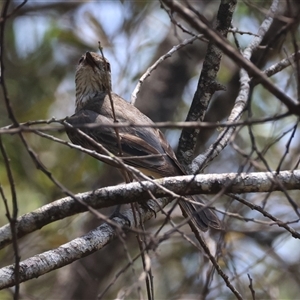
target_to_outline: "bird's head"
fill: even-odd
[[[86,52],[80,59],[76,71],[75,81],[76,87],[76,111],[83,107],[86,102],[101,94],[111,91],[111,78],[110,65],[108,61],[100,55],[96,53],[92,52]]]

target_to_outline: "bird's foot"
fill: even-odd
[[[117,217],[125,221],[127,226],[130,227],[131,225],[131,223],[129,219],[124,215],[120,212],[121,206],[122,205],[118,205],[112,214],[109,218],[112,219]]]

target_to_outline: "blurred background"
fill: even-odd
[[[111,63],[113,91],[129,101],[138,80],[152,63],[189,36],[171,23],[168,15],[156,1],[110,1],[53,2],[31,0],[6,22],[4,56],[6,84],[11,105],[19,122],[63,117],[73,114],[75,105],[75,71],[78,60],[85,51],[98,51],[98,40],[103,45],[105,55]],[[283,229],[269,225],[269,219],[226,196],[222,196],[215,205],[219,209],[244,216],[247,220],[219,215],[224,223],[225,233],[221,235],[213,232],[204,235],[213,252],[218,249],[219,263],[234,285],[247,299],[251,297],[248,274],[252,277],[257,299],[296,299],[300,293],[299,242]],[[229,146],[210,164],[204,173],[217,173],[250,171],[283,170],[298,168],[299,156],[299,131],[296,117],[291,117],[252,126],[239,127]],[[150,254],[156,299],[233,299],[233,296],[220,277],[212,271],[207,258],[178,234],[174,235]],[[199,78],[207,44],[201,41],[195,41],[164,61],[144,83],[135,106],[155,121],[181,121],[185,120]],[[61,269],[21,284],[21,299],[94,299],[114,280],[115,274],[127,264],[126,254],[120,240],[116,240],[102,250]],[[87,191],[123,182],[119,172],[80,152],[31,133],[25,133],[26,140],[50,172],[65,186],[74,193]],[[3,141],[10,158],[17,192],[19,216],[65,196],[34,164],[17,135],[2,135]],[[90,213],[84,213],[49,225],[21,239],[19,245],[22,260],[31,256],[56,247],[95,228],[100,223]],[[253,63],[264,69],[293,53],[299,37],[298,20],[284,31],[285,18],[275,20],[261,45],[271,45],[266,52],[264,46],[252,56]],[[226,121],[239,90],[239,68],[225,56],[218,76],[219,82],[226,86],[226,91],[216,93],[207,113],[206,121],[215,122]],[[268,194],[255,194],[241,195],[247,200],[259,205],[284,222],[296,222],[289,225],[299,231],[298,217],[284,194],[277,192]],[[256,33],[271,2],[238,2],[232,25],[240,30]],[[251,112],[254,118],[266,118],[286,111],[285,107],[261,86],[256,86],[251,96]],[[292,97],[297,100],[297,73],[293,66],[272,77],[273,82]],[[130,267],[107,291],[102,299],[115,299],[119,292],[137,281]],[[213,24],[220,1],[191,1],[192,5]],[[198,140],[197,154],[207,149],[219,134],[218,130],[202,130]],[[281,14],[287,17],[299,16],[298,1],[281,1]],[[12,264],[14,260],[12,248],[8,247],[0,251],[0,267]],[[0,182],[6,195],[10,200],[10,188],[1,156],[0,158]],[[11,124],[1,93],[0,100],[0,127]],[[139,251],[135,235],[130,233],[125,240],[133,258]],[[175,150],[181,130],[164,130],[171,145]],[[160,214],[146,225],[148,230],[154,231],[162,224],[164,217]],[[253,35],[236,35],[242,49],[252,40]],[[0,226],[7,223],[4,206],[0,200]],[[13,289],[0,291],[0,299],[11,299]],[[299,191],[288,191],[288,196],[299,204]],[[134,266],[138,275],[142,270],[141,261],[137,261]],[[65,133],[52,132],[55,136],[67,140]],[[138,298],[134,288],[126,299]],[[182,230],[192,239],[193,237],[188,226]],[[10,11],[18,5],[20,1],[11,1]],[[250,116],[246,111],[243,120]],[[144,285],[141,291],[146,298]],[[111,210],[101,211],[110,215]],[[176,215],[180,221],[180,210]],[[188,26],[177,17],[183,25]]]

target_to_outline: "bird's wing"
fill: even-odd
[[[103,146],[115,155],[124,157],[124,161],[128,164],[142,170],[145,173],[155,177],[173,176],[171,175],[181,174],[181,171],[165,151],[161,144],[161,134],[159,130],[147,127],[121,127],[117,128],[120,142],[118,143],[116,130],[113,128],[106,125],[113,123],[112,120],[91,110],[82,110],[65,120],[75,127],[76,127],[86,124],[96,124],[99,126],[92,128],[86,128],[82,127],[81,130]],[[84,147],[101,152],[95,145],[82,136],[75,130],[67,129],[67,133],[71,141]],[[119,144],[121,147],[121,156],[120,153]],[[167,143],[165,139],[163,143]]]

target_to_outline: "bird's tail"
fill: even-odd
[[[198,228],[203,231],[207,231],[209,228],[213,228],[218,230],[222,229],[221,223],[214,211],[208,208],[193,204],[189,202],[181,200],[179,203],[181,208],[186,215],[191,218],[191,220],[197,228]],[[190,195],[190,198],[194,201],[198,202],[203,203],[200,199],[199,197],[195,196],[191,197]]]

